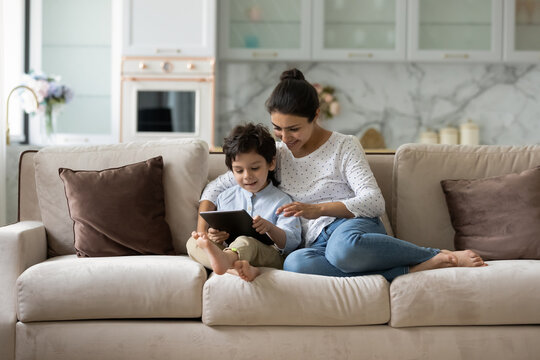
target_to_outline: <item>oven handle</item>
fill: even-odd
[[[168,78],[158,77],[154,78],[148,77],[122,77],[122,81],[160,81],[179,82],[177,81],[186,82],[213,82],[213,78],[212,77],[206,78]]]

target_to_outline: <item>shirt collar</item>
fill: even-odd
[[[270,179],[270,183],[261,190],[255,194],[256,195],[262,195],[264,194],[272,191],[271,188],[275,187]],[[246,199],[251,199],[254,195],[254,194],[249,191],[246,190],[239,185],[238,185],[240,189],[241,192]]]

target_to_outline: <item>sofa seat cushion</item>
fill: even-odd
[[[205,284],[203,292],[203,312],[202,321],[208,325],[298,325],[327,326],[364,325],[388,323],[389,317],[389,284],[381,275],[341,278],[302,274],[267,268],[261,268],[261,274],[252,282],[247,282],[231,274],[217,275],[213,274]]]
[[[61,320],[124,318],[193,318],[202,316],[201,301],[203,285],[207,277],[204,267],[185,256],[138,256],[91,258],[78,258],[74,255],[66,255],[49,259],[29,268],[21,274],[17,281],[17,290],[18,304],[17,309],[18,319],[23,322]]]
[[[522,324],[540,324],[540,260],[501,260],[487,262],[489,266],[474,268],[448,268],[419,272],[400,276],[393,281],[390,287],[391,309],[391,318],[390,325],[396,327],[448,325],[499,325]]]

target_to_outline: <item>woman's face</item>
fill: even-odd
[[[277,112],[271,113],[271,119],[275,136],[285,143],[289,150],[294,154],[304,147],[311,137],[314,129],[315,121],[309,122],[307,117],[303,117],[292,115],[284,114]]]

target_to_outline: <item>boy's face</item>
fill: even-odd
[[[238,184],[244,189],[250,192],[255,193],[263,189],[267,185],[268,172],[275,169],[275,158],[270,164],[266,162],[263,156],[253,151],[248,153],[239,153],[233,161],[231,165],[234,176]]]

